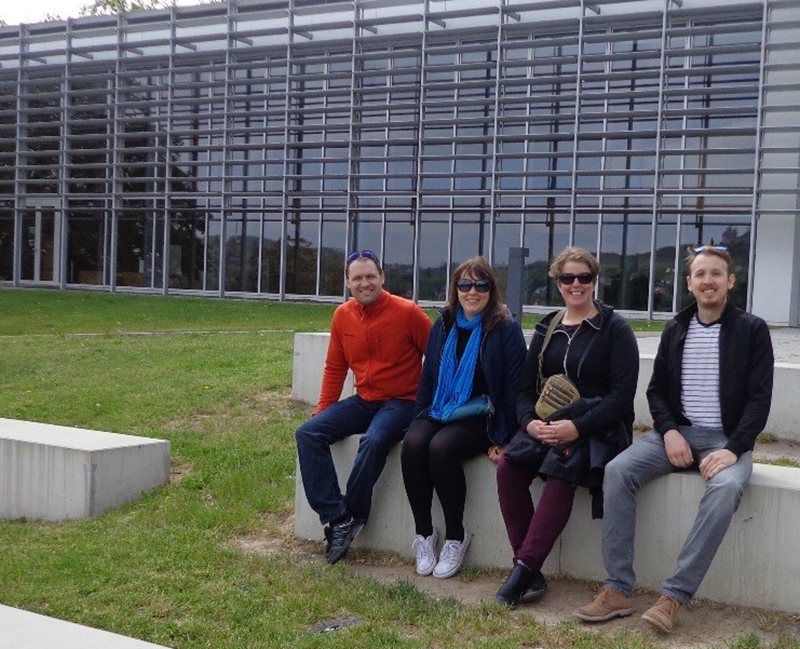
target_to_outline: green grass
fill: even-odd
[[[139,501],[92,520],[55,524],[20,521],[0,521],[0,602],[180,649],[275,647],[511,647],[654,648],[649,636],[626,633],[591,633],[572,623],[544,627],[528,615],[514,616],[494,605],[462,605],[453,600],[434,601],[405,582],[388,586],[359,577],[349,565],[325,566],[283,546],[294,499],[294,431],[311,409],[289,399],[293,331],[327,329],[333,306],[112,295],[97,293],[0,290],[0,416],[165,438],[172,443],[173,481]],[[347,616],[359,620],[357,625],[328,635],[311,632],[315,624]],[[247,554],[239,548],[247,538],[274,541],[267,551]],[[178,333],[168,336],[118,336],[117,331],[209,331],[218,333]],[[112,335],[77,337],[68,334],[89,332]],[[798,648],[793,639],[785,648]]]
[[[179,297],[168,300],[161,296],[127,295],[96,292],[31,290],[9,290],[0,290],[0,335],[91,333],[106,333],[148,331],[245,331],[268,330],[315,331],[328,329],[335,304],[295,304],[266,301]]]
[[[328,329],[336,304],[300,304],[250,300],[174,297],[168,300],[161,296],[112,294],[101,292],[0,289],[0,336],[85,333],[113,334],[122,332],[255,331],[323,331]],[[635,331],[662,331],[665,323],[660,321],[631,320],[630,324]],[[541,314],[524,314],[522,326],[529,331],[541,318]],[[426,309],[432,320],[437,316],[437,309]]]
[[[800,468],[800,463],[797,459],[782,457],[775,458],[760,458],[754,459],[754,462],[761,464],[765,464],[777,466],[787,467]]]

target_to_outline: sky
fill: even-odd
[[[31,23],[44,21],[47,14],[64,18],[79,16],[81,7],[91,4],[91,0],[0,0],[0,18],[8,25],[14,25],[22,22]],[[199,0],[178,0],[177,4],[186,5],[199,4]]]

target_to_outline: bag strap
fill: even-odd
[[[555,314],[548,326],[545,336],[538,358],[538,367],[537,392],[541,394],[543,380],[542,373],[544,353],[549,343],[556,328],[561,322],[566,314],[566,310],[561,310]]]

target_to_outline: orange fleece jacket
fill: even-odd
[[[365,308],[356,300],[352,298],[337,308],[333,315],[330,338],[319,401],[314,414],[319,413],[339,400],[348,369],[354,370],[356,393],[366,401],[379,401],[394,398],[415,400],[422,367],[422,360],[432,323],[423,310],[412,301],[391,294],[384,290],[378,300]]]

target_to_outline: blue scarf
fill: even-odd
[[[443,420],[450,416],[454,410],[465,403],[470,399],[473,387],[474,374],[479,353],[482,334],[482,312],[469,320],[465,318],[461,305],[456,308],[456,325],[451,328],[442,353],[436,390],[429,414],[432,419]],[[456,358],[456,349],[459,328],[472,332],[460,360]]]

